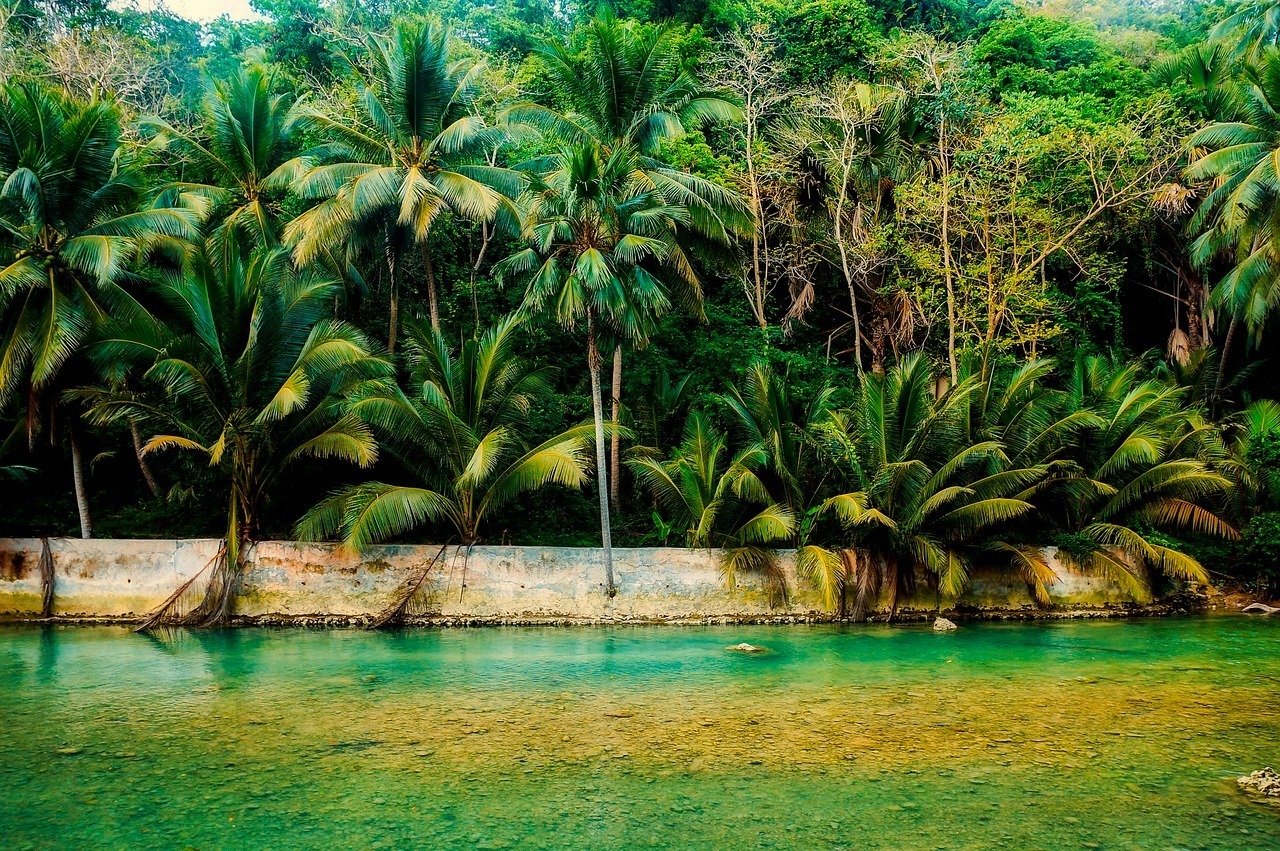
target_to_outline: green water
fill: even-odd
[[[1280,848],[1280,809],[1247,799],[1235,787],[1234,776],[1280,760],[1280,619],[1221,618],[969,626],[949,635],[918,627],[782,627],[427,630],[384,635],[349,631],[247,630],[143,638],[117,628],[0,628],[0,848],[32,847],[835,848]],[[725,652],[740,640],[768,647],[760,657]]]

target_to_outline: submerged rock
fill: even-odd
[[[733,652],[737,652],[753,654],[766,652],[766,648],[760,647],[744,642],[726,648],[726,650]]]
[[[1280,607],[1274,607],[1258,602],[1256,602],[1242,608],[1242,613],[1259,614],[1265,614],[1269,615],[1273,614],[1280,613]]]
[[[1280,775],[1270,767],[1266,767],[1261,770],[1255,771],[1248,775],[1239,777],[1236,782],[1244,790],[1260,794],[1265,797],[1271,797],[1280,798]]]
[[[944,617],[937,617],[933,623],[933,629],[936,631],[952,631],[958,628],[954,622]]]

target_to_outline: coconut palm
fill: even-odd
[[[675,224],[681,243],[689,247],[691,239],[726,245],[733,235],[750,233],[754,218],[744,198],[717,183],[670,166],[661,156],[662,142],[678,139],[705,123],[742,120],[740,109],[704,85],[685,67],[680,52],[681,30],[672,24],[645,25],[606,13],[590,19],[576,34],[580,37],[571,45],[545,43],[536,50],[551,85],[551,105],[525,102],[514,105],[505,114],[513,121],[527,123],[570,146],[596,146],[602,159],[627,149],[636,174],[654,192],[686,212]],[[616,420],[621,407],[623,349],[639,342],[629,324],[613,329],[612,411]],[[609,472],[611,499],[618,500],[621,457],[619,444],[615,438]],[[638,321],[653,320],[640,314]]]
[[[1235,529],[1218,515],[1218,504],[1230,492],[1230,482],[1210,463],[1220,455],[1218,431],[1195,410],[1184,405],[1185,390],[1153,379],[1141,380],[1139,363],[1120,364],[1103,357],[1078,358],[1068,383],[1065,410],[1091,409],[1100,421],[1072,442],[1071,455],[1080,471],[1043,493],[1037,501],[1043,515],[1062,529],[1060,553],[1065,559],[1140,589],[1147,587],[1146,570],[1177,580],[1207,582],[1206,574],[1197,560],[1163,543],[1162,535],[1193,534],[1235,538]]]
[[[550,394],[546,370],[529,368],[512,350],[519,319],[508,318],[455,351],[440,333],[410,325],[408,354],[412,395],[379,393],[357,402],[352,410],[376,425],[384,449],[398,461],[413,484],[397,485],[372,480],[339,490],[309,512],[298,525],[298,535],[312,540],[339,534],[346,545],[357,549],[407,532],[428,522],[447,523],[462,546],[471,547],[479,540],[490,516],[517,497],[553,484],[577,489],[588,481],[592,426],[578,425],[530,447],[528,437],[530,411]]]
[[[758,447],[764,452],[765,462],[759,473],[773,499],[797,517],[806,516],[820,488],[814,480],[817,458],[809,433],[830,415],[833,388],[823,387],[807,398],[795,398],[786,376],[776,374],[768,364],[758,362],[749,367],[740,387],[732,386],[722,398],[734,414],[746,444]]]
[[[1214,26],[1208,36],[1228,48],[1232,56],[1238,60],[1244,58],[1253,59],[1267,49],[1280,45],[1280,3],[1275,0],[1243,0],[1233,7],[1230,13]]]
[[[719,547],[722,552],[721,566],[731,587],[740,571],[760,572],[784,589],[776,551],[767,545],[793,537],[797,519],[790,509],[774,501],[758,472],[768,464],[769,456],[761,446],[753,444],[731,453],[725,435],[714,430],[703,415],[694,411],[687,420],[682,441],[665,461],[640,455],[627,462],[641,483],[651,492],[660,508],[668,514],[673,529],[684,529],[686,546],[697,548]]]
[[[1102,421],[1090,408],[1067,405],[1062,391],[1053,386],[1057,362],[1046,359],[1032,359],[1019,363],[999,364],[993,346],[964,352],[959,362],[959,380],[973,384],[972,391],[967,394],[964,414],[968,440],[973,442],[994,441],[1000,445],[1009,463],[1018,466],[1054,464],[1063,469],[1079,434],[1087,428],[1102,426]]]
[[[1043,578],[1048,568],[1034,550],[1001,540],[1000,531],[1033,511],[1029,493],[1047,472],[1043,466],[1011,467],[998,440],[969,441],[965,429],[966,407],[978,384],[971,378],[934,400],[934,373],[922,355],[910,356],[883,375],[861,372],[853,407],[833,414],[819,425],[816,434],[851,489],[826,499],[818,510],[818,522],[797,554],[799,571],[815,580],[826,602],[843,616],[853,591],[852,618],[861,619],[886,589],[893,615],[902,596],[913,593],[921,579],[950,596],[959,596],[967,585],[972,563],[979,548],[1011,554],[1016,550],[1026,570]]]
[[[32,83],[9,83],[0,90],[0,407],[20,396],[25,403],[29,442],[43,419],[49,422],[93,330],[107,317],[139,312],[141,308],[121,282],[132,260],[164,239],[194,237],[195,219],[188,210],[146,205],[141,171],[121,142],[120,110],[110,102],[79,103]],[[92,528],[88,504],[78,418],[69,410],[64,425],[68,436],[82,537],[90,537]]]
[[[283,248],[206,253],[194,258],[184,272],[163,277],[158,294],[169,307],[169,335],[158,348],[149,338],[112,337],[97,344],[100,356],[129,359],[149,355],[153,362],[143,380],[168,395],[167,405],[148,404],[146,395],[99,393],[90,415],[100,423],[126,418],[145,422],[156,434],[145,443],[147,453],[172,449],[197,453],[220,472],[228,487],[225,550],[201,603],[184,620],[206,626],[224,622],[232,612],[248,546],[256,537],[265,500],[294,463],[307,458],[333,459],[368,468],[378,456],[373,432],[352,407],[355,400],[394,386],[390,363],[371,354],[370,342],[354,327],[330,318],[339,283],[313,272],[297,272]]]
[[[1236,524],[1244,525],[1258,513],[1275,504],[1280,496],[1280,471],[1275,463],[1280,454],[1280,403],[1267,399],[1255,401],[1226,420],[1224,430],[1230,437],[1227,456],[1214,466],[1232,482],[1230,516]]]
[[[347,119],[312,107],[300,113],[306,126],[332,140],[312,153],[328,162],[310,169],[295,185],[301,198],[320,202],[288,224],[284,234],[299,264],[309,263],[333,245],[348,243],[376,234],[377,252],[385,258],[390,300],[388,347],[394,353],[399,317],[399,288],[406,252],[416,244],[423,252],[432,328],[439,330],[438,294],[429,252],[433,224],[448,211],[479,222],[495,219],[505,194],[518,194],[520,182],[515,172],[488,164],[484,158],[494,132],[470,106],[483,66],[452,53],[447,29],[429,23],[401,25],[387,36],[370,36],[368,46],[373,75],[360,91],[361,116]]]
[[[1229,260],[1233,265],[1212,292],[1210,304],[1227,309],[1233,321],[1223,344],[1221,372],[1240,324],[1257,335],[1280,302],[1280,288],[1276,285],[1280,263],[1280,177],[1276,165],[1280,152],[1280,50],[1270,49],[1249,69],[1247,81],[1241,88],[1238,120],[1215,122],[1195,133],[1188,143],[1191,149],[1207,151],[1187,168],[1188,179],[1208,184],[1208,191],[1189,223],[1190,231],[1199,234],[1191,246],[1192,259],[1203,266],[1220,257]]]
[[[643,340],[652,324],[648,319],[667,312],[673,296],[695,309],[701,298],[701,283],[678,238],[678,225],[689,220],[689,208],[668,202],[638,170],[638,153],[626,146],[607,153],[599,146],[585,143],[568,146],[549,158],[546,172],[532,178],[522,204],[525,210],[522,234],[529,247],[507,257],[494,268],[498,275],[527,278],[526,309],[550,312],[568,329],[586,324],[587,356],[597,440],[597,476],[608,595],[614,595],[601,376],[601,338],[609,334],[633,341]]]
[[[602,13],[583,26],[581,43],[573,47],[555,43],[542,44],[536,52],[551,82],[553,106],[527,102],[514,105],[506,113],[511,120],[531,124],[559,141],[576,146],[593,145],[602,149],[601,157],[623,147],[634,151],[634,166],[668,202],[687,208],[689,217],[679,225],[724,243],[732,234],[749,232],[753,222],[746,204],[734,191],[671,166],[659,157],[661,143],[679,138],[704,123],[741,120],[741,109],[705,86],[683,66],[679,50],[680,30],[672,24],[644,25]]]
[[[217,233],[238,236],[252,245],[271,247],[278,243],[282,220],[281,203],[308,163],[297,155],[293,99],[276,91],[273,77],[261,68],[240,68],[227,79],[213,82],[203,105],[203,122],[197,129],[182,129],[159,117],[144,118],[142,125],[154,133],[150,146],[177,155],[185,178],[169,188],[175,197],[213,214]]]

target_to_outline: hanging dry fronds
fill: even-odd
[[[1154,209],[1168,218],[1178,218],[1189,214],[1192,209],[1192,203],[1196,197],[1196,192],[1194,188],[1175,182],[1169,182],[1160,186],[1152,196],[1151,202]]]
[[[42,618],[53,618],[55,571],[48,538],[41,537],[42,547],[40,563],[40,570],[42,594]]]
[[[145,619],[135,632],[147,632],[164,625],[186,625],[202,618],[203,612],[212,589],[212,578],[201,587],[197,583],[218,565],[226,562],[226,547],[224,542],[210,560],[195,574],[185,582]]]
[[[1170,361],[1181,366],[1186,366],[1191,358],[1192,346],[1189,336],[1180,328],[1176,328],[1170,333],[1167,343],[1167,356]]]
[[[411,608],[413,603],[418,600],[432,569],[443,561],[448,545],[444,544],[431,560],[427,562],[409,576],[395,595],[391,603],[378,614],[365,629],[376,630],[400,623]],[[466,548],[469,555],[470,548]]]

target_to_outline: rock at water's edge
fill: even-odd
[[[1273,614],[1280,613],[1280,607],[1274,607],[1258,602],[1256,602],[1242,608],[1242,613],[1259,614]]]
[[[729,651],[753,654],[765,652],[765,648],[752,645],[745,642],[725,648]]]
[[[1237,783],[1242,789],[1260,794],[1266,797],[1280,798],[1280,775],[1270,767],[1266,767],[1261,770],[1238,778]]]
[[[933,623],[933,629],[936,631],[950,631],[955,630],[958,628],[956,624],[947,618],[937,617]]]

